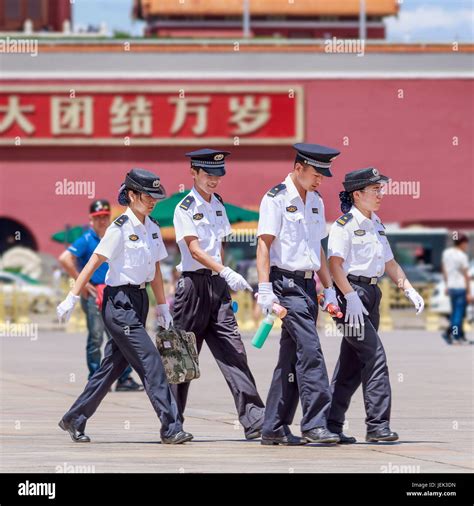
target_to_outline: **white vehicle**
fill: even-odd
[[[436,284],[430,300],[430,306],[432,311],[440,314],[449,318],[451,313],[451,305],[449,296],[445,292],[446,286],[443,279]],[[471,263],[469,270],[470,280],[470,292],[472,297],[474,297],[474,263]],[[468,304],[466,318],[467,316],[468,321],[474,321],[474,308],[473,304]]]
[[[55,302],[56,294],[52,288],[44,284],[31,280],[28,277],[6,271],[0,271],[0,293],[3,293],[7,299],[5,303],[6,306],[11,305],[11,295],[16,291],[27,294],[30,304],[29,306],[31,311],[39,313],[45,312],[50,304]]]

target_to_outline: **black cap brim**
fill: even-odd
[[[344,181],[343,184],[345,190],[349,192],[360,190],[368,186],[380,183],[385,183],[391,180],[390,178],[381,174],[376,175],[378,176],[373,176],[372,178],[361,181],[355,180],[357,181]]]
[[[226,173],[225,168],[210,168],[198,167],[194,167],[192,168],[199,169],[203,170],[210,175],[215,176],[224,176]]]

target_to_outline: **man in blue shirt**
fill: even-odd
[[[111,211],[109,202],[105,200],[95,200],[90,207],[90,228],[59,256],[59,262],[66,271],[72,278],[77,279],[79,273],[85,266],[110,224]],[[103,336],[106,331],[102,317],[96,302],[98,286],[105,284],[105,277],[108,270],[108,263],[103,263],[95,272],[81,295],[81,306],[86,315],[88,334],[86,354],[90,378],[100,365],[101,359],[101,348],[103,341]],[[143,390],[143,386],[135,382],[131,376],[131,367],[127,366],[117,383],[116,391],[132,391]]]

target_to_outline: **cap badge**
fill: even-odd
[[[379,175],[379,171],[378,170],[374,168],[373,170],[372,168],[372,172],[374,176],[378,176]]]
[[[157,180],[154,180],[152,185],[155,189],[156,188],[160,187],[161,183],[160,184],[160,180],[156,179]]]
[[[224,155],[222,154],[216,154],[214,157],[214,161],[219,161],[223,159],[224,157]]]

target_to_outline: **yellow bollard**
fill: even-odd
[[[391,290],[390,283],[388,279],[384,278],[380,283],[380,287],[382,294],[380,305],[380,331],[386,331],[393,330],[393,321],[390,308],[391,302]]]

